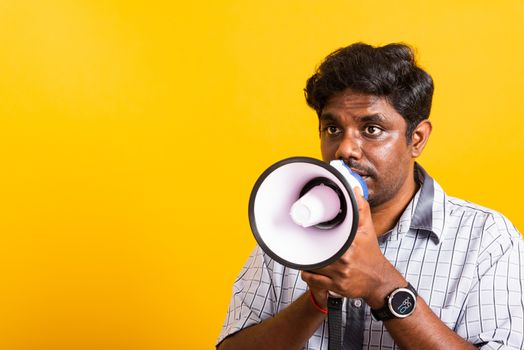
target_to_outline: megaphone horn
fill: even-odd
[[[349,247],[354,238],[358,224],[358,208],[353,191],[353,187],[359,187],[367,199],[367,187],[362,178],[351,170],[342,160],[336,160],[328,164],[316,159],[307,157],[292,157],[277,162],[264,171],[255,184],[249,200],[249,217],[251,229],[258,244],[271,258],[284,265],[295,269],[308,270],[324,267],[338,259]]]

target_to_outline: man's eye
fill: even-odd
[[[376,136],[380,135],[382,131],[383,130],[376,126],[367,126],[365,129],[366,133],[369,135]]]
[[[340,133],[341,132],[340,128],[339,128],[335,126],[330,126],[326,127],[326,130],[329,135],[336,135]]]

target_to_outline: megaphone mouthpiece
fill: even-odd
[[[290,212],[291,217],[296,224],[305,227],[310,227],[325,222],[331,221],[337,216],[340,211],[340,199],[336,192],[331,188],[322,183],[312,188],[292,205]]]

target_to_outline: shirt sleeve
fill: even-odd
[[[481,349],[524,349],[524,322],[524,290],[523,286],[524,274],[524,245],[522,237],[511,223],[500,214],[492,216],[487,222],[479,252],[475,279],[458,321],[456,330],[458,334]]]
[[[259,247],[257,246],[251,254],[236,280],[233,287],[233,292],[224,324],[216,345],[220,344],[226,337],[250,326],[255,325],[276,314],[275,305],[276,299],[276,295],[270,272],[265,261],[265,255]]]

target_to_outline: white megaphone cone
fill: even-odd
[[[337,260],[347,249],[353,240],[358,224],[358,209],[353,191],[353,187],[359,187],[367,198],[367,187],[361,177],[351,171],[343,161],[337,160],[328,164],[313,158],[303,157],[293,157],[277,162],[266,170],[258,179],[251,194],[249,206],[249,216],[251,228],[258,243],[267,254],[283,265],[302,270],[308,270],[323,267]]]

